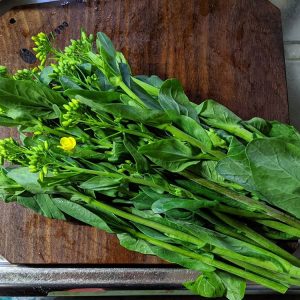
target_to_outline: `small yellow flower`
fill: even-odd
[[[76,145],[76,141],[75,138],[71,137],[62,137],[60,140],[60,145],[59,147],[66,151],[70,151],[74,149]]]

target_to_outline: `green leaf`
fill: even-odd
[[[131,154],[134,159],[136,164],[136,168],[139,173],[143,173],[148,171],[149,170],[149,166],[147,161],[145,157],[138,152],[136,148],[133,144],[133,142],[130,138],[125,135],[123,141],[124,144],[129,153]]]
[[[42,83],[48,86],[51,82],[54,79],[50,76],[53,74],[53,68],[50,66],[48,66],[44,68],[41,72],[39,78]]]
[[[268,123],[271,124],[271,128],[268,135],[271,137],[281,137],[281,139],[288,140],[286,141],[291,142],[293,140],[298,143],[298,144],[300,148],[300,134],[295,127],[294,127],[290,125],[284,124],[277,121],[272,121]]]
[[[49,195],[45,194],[39,194],[35,196],[34,197],[36,202],[41,209],[42,212],[44,216],[55,219],[58,219],[65,220],[65,217],[63,213],[58,209],[53,200]]]
[[[147,84],[152,86],[158,89],[160,89],[164,81],[157,76],[156,75],[152,75],[149,77],[145,75],[139,75],[134,77],[141,81],[147,83]],[[144,85],[141,87],[145,87]],[[157,92],[158,94],[158,91]]]
[[[175,209],[184,209],[190,211],[196,211],[201,208],[206,207],[210,207],[214,206],[219,202],[215,201],[211,201],[203,199],[196,199],[198,200],[190,199],[185,199],[173,197],[164,197],[162,194],[161,198],[153,203],[151,209],[152,207],[153,212],[158,213],[164,213],[170,210]]]
[[[42,189],[38,181],[39,176],[38,173],[31,173],[27,167],[18,167],[20,168],[11,169],[7,174],[8,177],[12,179],[27,190],[28,191],[34,193],[41,193]]]
[[[112,189],[112,188],[117,187],[119,186],[121,181],[123,177],[122,178],[121,174],[119,178],[112,178],[100,176],[95,176],[86,181],[82,183],[81,182],[80,188],[88,190],[100,191]]]
[[[249,142],[254,138],[253,133],[244,128],[241,124],[241,119],[231,111],[229,109],[213,100],[209,99],[201,103],[197,108],[198,113],[200,118],[207,124],[214,127],[225,130]]]
[[[94,91],[78,89],[69,89],[63,93],[70,98],[75,98],[79,100],[82,103],[92,108],[93,109],[97,109],[102,110],[102,108],[101,104],[115,102],[113,101],[118,101],[120,98],[120,93],[111,91]]]
[[[217,173],[223,177],[228,180],[236,183],[242,186],[249,191],[255,191],[256,189],[255,183],[246,153],[246,147],[241,143],[233,136],[230,143],[228,152],[226,157],[218,162],[216,168]]]
[[[112,42],[106,34],[102,32],[98,32],[97,35],[97,39],[99,43],[100,48],[101,48],[111,57],[115,57],[116,55],[116,51],[114,46]]]
[[[59,93],[52,90],[48,87],[43,84],[36,82],[28,80],[16,80],[12,79],[0,78],[0,86],[1,102],[1,106],[8,108],[10,108],[14,105],[27,107],[26,106],[48,107],[47,108],[52,106],[52,104],[63,105],[66,101]]]
[[[225,294],[226,290],[226,289],[221,279],[217,274],[216,272],[208,272],[210,273],[205,273],[200,275],[196,280],[192,282],[188,282],[184,283],[185,287],[190,290],[194,293],[201,296],[211,298],[221,297]]]
[[[173,111],[179,115],[183,115],[188,116],[198,122],[197,112],[185,94],[183,89],[179,81],[175,79],[167,79],[162,85],[159,92],[158,99],[161,106],[166,112]]]
[[[171,138],[165,139],[145,145],[139,148],[139,152],[147,157],[156,164],[172,172],[179,172],[192,165],[196,164],[200,161],[194,157],[193,153],[191,148],[184,143],[178,140]]]
[[[17,196],[17,198],[16,202],[26,208],[28,208],[41,215],[45,215],[44,214],[41,208],[38,204],[36,200],[36,197],[31,197]]]
[[[71,201],[61,198],[54,198],[53,201],[58,208],[66,214],[72,217],[77,220],[105,231],[111,233],[113,232],[104,220],[97,215],[80,205]]]
[[[190,117],[181,115],[181,116],[177,118],[175,123],[181,130],[202,142],[203,146],[204,144],[205,149],[210,150],[212,147],[212,143],[210,138],[207,132],[200,124]]]
[[[206,264],[201,262],[198,260],[189,258],[178,253],[155,246],[141,239],[137,239],[126,233],[121,234],[116,235],[120,241],[120,243],[124,248],[144,254],[155,255],[169,262],[178,264],[189,269],[200,271],[207,271],[209,272],[214,270],[214,268]]]
[[[133,204],[136,209],[145,210],[151,209],[152,204],[158,199],[161,197],[161,194],[154,192],[151,188],[145,187],[141,187],[141,190],[143,191],[139,191],[138,195],[131,199],[131,200]],[[155,194],[155,196],[152,195]]]
[[[271,123],[263,119],[258,117],[255,117],[247,121],[244,121],[243,124],[245,126],[250,130],[253,132],[255,132],[257,131],[262,133],[268,135],[272,126],[271,127]]]
[[[213,120],[218,121],[224,124],[230,124],[234,125],[238,124],[241,120],[239,117],[227,108],[221,104],[211,99],[208,99],[198,105],[197,110],[198,113],[201,118],[206,118],[204,119],[215,121]]]
[[[79,89],[80,91],[81,87],[70,78],[67,76],[60,76],[59,79],[60,83],[64,90],[71,89]]]
[[[246,287],[246,283],[245,279],[232,275],[232,274],[221,271],[217,270],[219,271],[216,271],[217,274],[221,279],[226,289],[226,298],[230,300],[241,300],[244,298]]]
[[[267,139],[258,139],[253,141],[247,146],[246,151],[257,190],[268,202],[297,217],[300,218],[300,152],[299,147],[291,143],[284,141],[280,138],[271,138]]]

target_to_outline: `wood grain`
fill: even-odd
[[[206,98],[213,98],[227,105],[244,118],[256,116],[288,122],[288,110],[280,15],[280,11],[267,1],[262,0],[103,0],[64,6],[41,6],[13,10],[0,18],[0,64],[6,65],[12,70],[28,66],[19,56],[20,49],[33,47],[30,36],[42,31],[49,33],[66,21],[69,25],[57,37],[57,42],[62,48],[67,40],[78,37],[81,26],[90,32],[104,31],[112,38],[117,48],[123,52],[129,60],[135,74],[157,74],[163,78],[176,77],[182,82],[191,99],[198,102]],[[13,263],[62,263],[143,264],[162,263],[157,259],[128,252],[120,247],[115,237],[86,226],[45,219],[13,204],[9,205],[0,205],[0,253]],[[13,131],[6,129],[1,132],[2,136],[12,135]],[[11,18],[15,19],[16,23],[10,24]]]

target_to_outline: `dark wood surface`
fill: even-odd
[[[123,52],[131,63],[134,73],[157,74],[163,78],[176,77],[182,82],[188,94],[193,101],[199,102],[205,98],[213,98],[227,105],[244,118],[256,116],[284,121],[288,121],[288,110],[280,15],[279,10],[266,0],[105,0],[62,6],[40,6],[13,10],[0,17],[0,64],[8,66],[12,70],[31,67],[20,58],[20,49],[32,47],[31,36],[41,31],[50,32],[64,22],[70,24],[57,37],[57,43],[62,47],[68,39],[78,37],[81,26],[90,32],[104,31],[112,38],[117,48]],[[14,204],[6,205],[0,204],[0,254],[13,263],[60,263],[143,264],[162,263],[157,259],[128,252],[120,247],[115,237],[89,227],[52,220],[48,220]],[[2,129],[1,135],[6,136],[15,134],[10,129]]]

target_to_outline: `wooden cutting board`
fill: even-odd
[[[21,48],[24,57],[25,49],[32,47],[31,36],[41,31],[47,32],[56,31],[58,44],[62,46],[71,38],[78,38],[81,26],[91,33],[103,31],[110,36],[119,50],[123,51],[131,64],[134,74],[156,74],[163,78],[176,77],[182,82],[190,98],[196,102],[206,98],[213,98],[227,105],[234,111],[244,118],[256,116],[288,122],[288,110],[280,11],[268,1],[261,0],[102,0],[63,6],[39,6],[13,10],[0,17],[0,64],[8,66],[11,70],[32,67],[20,57]],[[158,259],[129,252],[120,247],[114,236],[86,226],[46,219],[14,204],[7,205],[0,203],[0,254],[13,263],[35,264],[39,263],[124,264],[153,264],[162,263]],[[2,129],[1,136],[15,135],[14,130]]]

